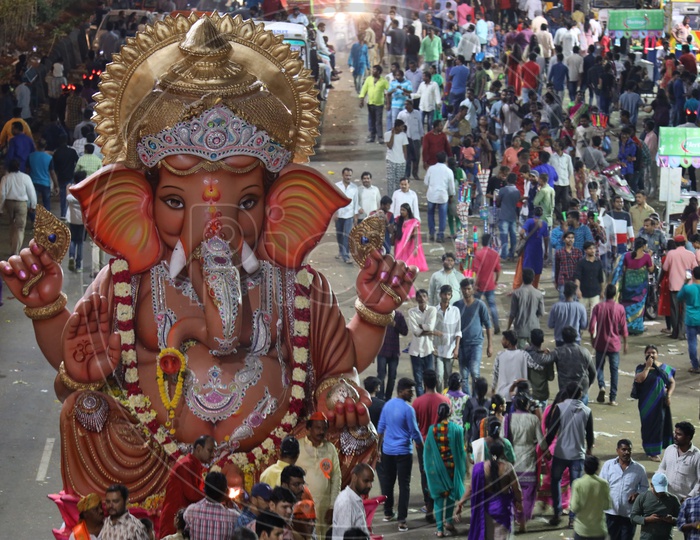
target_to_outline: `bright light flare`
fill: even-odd
[[[241,491],[241,489],[239,488],[229,488],[229,498],[233,500],[234,499],[235,499],[240,495]]]

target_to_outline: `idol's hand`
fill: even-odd
[[[407,267],[403,261],[395,261],[391,255],[382,255],[379,250],[375,250],[368,255],[365,266],[360,272],[356,281],[356,288],[360,301],[368,308],[380,314],[388,314],[398,308],[407,298],[412,285],[418,273],[418,269],[414,266]]]
[[[8,261],[0,261],[0,273],[11,292],[21,303],[30,308],[36,308],[49,305],[58,299],[62,290],[63,275],[60,265],[56,263],[45,249],[31,240],[29,247],[21,250],[20,254],[11,256]],[[43,276],[33,285],[25,297],[22,291],[26,284],[43,271]]]
[[[351,427],[363,426],[369,424],[370,420],[368,408],[371,403],[371,399],[366,391],[362,388],[355,388],[360,396],[356,399],[351,397],[346,397],[344,401],[336,402],[332,409],[329,409],[329,405],[323,397],[317,401],[317,410],[324,413],[328,419],[330,427],[340,429],[347,427]]]
[[[121,350],[121,341],[118,332],[112,333],[112,323],[111,310],[107,298],[94,293],[88,297],[82,299],[75,307],[75,311],[69,318],[63,334],[63,354],[66,371],[70,378],[81,383],[87,383],[103,380],[112,373],[119,363]]]

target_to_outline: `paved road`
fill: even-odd
[[[60,474],[58,421],[60,406],[53,393],[54,374],[37,348],[30,323],[24,316],[17,301],[6,297],[5,304],[0,310],[0,408],[6,415],[0,449],[0,521],[3,525],[3,537],[24,540],[51,538],[50,528],[60,525],[60,516],[55,506],[45,496],[57,492],[61,486]],[[659,346],[662,359],[678,369],[677,387],[672,406],[675,420],[688,419],[697,424],[700,377],[689,374],[686,343],[671,340],[659,333],[661,324],[650,324],[644,336],[631,338],[629,355],[622,357],[621,364],[619,407],[613,408],[596,404],[592,405],[597,431],[596,454],[603,458],[613,457],[616,439],[623,437],[630,438],[636,450],[634,456],[652,472],[657,467],[643,458],[639,433],[639,419],[635,402],[627,398],[635,365],[641,361],[644,345],[652,342]],[[378,186],[384,190],[384,148],[378,145],[366,144],[366,116],[357,107],[350,74],[345,72],[328,100],[321,144],[311,164],[334,181],[339,181],[341,169],[347,165],[354,170],[357,179],[364,170],[372,172]],[[328,276],[347,317],[353,314],[355,268],[337,263],[334,258],[337,251],[332,226],[327,236],[311,255],[309,262]],[[412,538],[423,540],[433,537],[434,528],[426,523],[420,513],[419,480],[416,463],[414,467],[409,524]],[[68,273],[66,264],[65,290],[69,297],[69,305],[73,305],[88,284],[87,274]],[[550,539],[571,536],[571,531],[550,529],[537,517],[529,525],[531,532],[522,537]],[[443,245],[426,243],[425,250],[432,271],[439,269]],[[4,217],[0,221],[0,254],[5,254],[9,244],[7,223]],[[497,298],[504,328],[507,299],[505,285],[498,290]],[[377,518],[374,529],[389,536],[397,535],[395,524],[384,524]],[[554,302],[554,291],[549,280],[544,280],[547,308]],[[399,376],[410,376],[410,363],[405,355],[399,366]],[[484,358],[482,373],[490,379],[492,359]],[[511,280],[515,269],[512,265],[505,267],[503,282]],[[418,277],[418,285],[428,286],[428,273]],[[423,185],[415,182],[413,187],[422,196],[425,191]],[[500,349],[500,340],[496,340],[495,353]],[[375,374],[374,367],[362,375]],[[372,494],[380,494],[376,483]]]

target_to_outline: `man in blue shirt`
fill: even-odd
[[[9,168],[10,161],[17,159],[20,164],[20,171],[25,173],[29,156],[35,149],[34,143],[33,139],[24,133],[24,128],[22,122],[14,122],[12,125],[12,137],[8,144],[8,150],[5,159],[6,168]]]
[[[415,442],[417,451],[423,452],[423,440],[418,426],[415,410],[409,404],[413,398],[416,383],[410,378],[401,378],[397,385],[397,397],[391,399],[383,407],[377,429],[379,436],[379,442],[380,456],[377,463],[382,465],[383,473],[380,477],[382,492],[386,497],[384,505],[384,521],[392,521],[396,516],[393,511],[394,501],[394,486],[398,476],[399,486],[398,517],[398,528],[401,533],[409,530],[406,523],[410,493],[410,484],[413,459],[413,442]]]
[[[390,83],[388,92],[387,93],[391,100],[391,109],[388,114],[387,123],[388,126],[393,126],[399,114],[404,108],[407,99],[414,90],[410,81],[405,79],[403,70],[400,69],[396,71],[394,80]]]
[[[587,242],[595,242],[591,231],[588,225],[584,225],[580,224],[580,216],[579,212],[574,210],[566,213],[568,230],[574,233],[574,247],[584,252],[584,244]]]
[[[466,98],[466,87],[470,72],[469,68],[465,65],[466,61],[463,55],[458,55],[455,59],[455,64],[450,71],[448,77],[448,81],[451,82],[451,89],[448,98],[451,105],[455,108]]]
[[[548,152],[544,151],[540,151],[539,156],[540,164],[533,168],[533,171],[537,172],[538,176],[544,173],[548,175],[548,182],[550,186],[554,188],[556,183],[559,179],[558,173],[555,168],[551,165],[549,163],[551,156]]]
[[[605,511],[606,523],[611,540],[633,540],[637,526],[631,521],[630,517],[633,504],[637,497],[648,490],[649,485],[645,469],[642,465],[632,460],[632,442],[628,439],[620,439],[617,443],[617,457],[605,462],[600,473],[600,477],[608,482],[610,487],[610,496],[613,504],[611,508]]]
[[[58,191],[58,184],[53,165],[53,157],[45,151],[46,147],[45,141],[41,140],[38,144],[38,149],[30,154],[28,158],[28,162],[30,170],[30,174],[38,199],[47,210],[50,210],[50,202],[52,187]]]
[[[621,167],[621,173],[629,185],[633,187],[635,184],[633,183],[634,171],[634,162],[636,158],[637,150],[637,146],[631,138],[632,133],[630,128],[623,128],[620,134],[620,140],[618,157]]]
[[[474,279],[466,278],[460,282],[460,288],[462,295],[462,299],[454,303],[454,307],[459,308],[461,319],[461,336],[459,354],[459,367],[462,378],[462,391],[470,395],[469,378],[470,374],[474,383],[479,378],[484,336],[483,329],[486,328],[487,348],[487,356],[492,357],[491,328],[491,323],[488,309],[484,303],[474,297]]]
[[[549,74],[549,81],[553,84],[554,88],[562,103],[564,99],[564,90],[569,77],[568,67],[563,62],[564,58],[563,53],[557,53],[557,62],[551,66]]]

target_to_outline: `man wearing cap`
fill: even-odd
[[[255,531],[255,522],[260,513],[268,509],[270,500],[272,495],[272,489],[267,483],[257,483],[252,488],[250,494],[249,504],[241,514],[236,523],[236,528],[243,527],[250,529],[251,531]]]
[[[271,486],[276,486],[280,485],[280,479],[283,469],[290,465],[295,465],[300,453],[299,441],[294,436],[287,436],[282,441],[280,447],[280,457],[278,461],[264,470],[260,477],[260,481],[266,483]]]
[[[668,493],[668,478],[662,472],[658,472],[653,475],[651,482],[651,489],[638,496],[634,503],[631,514],[631,521],[641,526],[640,540],[667,540],[672,538],[672,531],[679,515],[680,503],[676,496]]]
[[[696,429],[690,422],[684,421],[675,424],[674,435],[674,444],[665,449],[658,471],[666,474],[668,478],[669,491],[683,500],[689,497],[700,495],[700,450],[691,443]]]
[[[332,529],[333,533],[333,540],[342,540],[346,531],[353,528],[359,528],[369,536],[370,533],[367,524],[363,501],[363,497],[367,496],[371,490],[374,479],[374,471],[367,463],[359,463],[352,470],[350,482],[337,498],[334,508]]]
[[[104,518],[104,514],[100,497],[95,493],[91,493],[80,499],[77,505],[80,521],[72,530],[69,540],[85,539],[85,530],[88,533],[91,540],[97,540],[103,526]]]
[[[300,442],[300,454],[296,464],[306,471],[306,481],[314,500],[317,517],[317,534],[319,538],[324,538],[327,529],[332,522],[333,510],[334,503],[340,491],[341,481],[341,473],[337,451],[332,443],[326,440],[326,436],[328,429],[328,420],[322,412],[314,412],[306,422],[307,435]]]
[[[192,453],[181,458],[171,469],[167,480],[161,517],[161,525],[160,532],[161,536],[167,536],[175,533],[174,516],[180,508],[186,508],[191,504],[199,501],[204,497],[203,490],[203,465],[211,461],[215,447],[215,441],[210,435],[204,435],[195,440]]]
[[[317,538],[315,530],[316,513],[313,500],[309,499],[302,499],[295,504],[293,510],[292,533],[295,540],[305,540]]]

